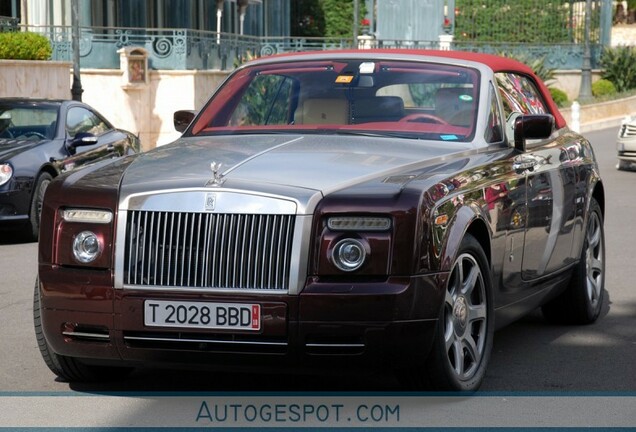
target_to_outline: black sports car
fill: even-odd
[[[88,164],[137,152],[140,148],[138,137],[129,132],[117,129],[92,107],[78,101],[13,98],[0,98],[0,228],[23,229],[27,237],[34,240],[38,238],[40,211],[45,189],[53,178],[62,173]]]

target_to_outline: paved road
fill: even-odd
[[[586,134],[594,145],[606,186],[607,203],[606,230],[607,265],[606,270],[606,288],[610,296],[601,320],[593,325],[581,327],[559,326],[548,324],[536,313],[496,333],[492,359],[482,390],[491,391],[636,391],[636,369],[632,366],[636,355],[636,292],[632,270],[636,267],[636,227],[633,216],[636,211],[636,172],[615,171],[615,129]],[[56,380],[43,363],[38,352],[31,321],[32,294],[36,267],[36,243],[19,244],[3,235],[0,246],[0,391],[151,391],[155,390],[256,391],[288,390],[307,391],[376,390],[398,390],[393,381],[377,377],[361,379],[347,378],[322,379],[309,377],[291,379],[272,376],[233,375],[217,376],[195,372],[146,371],[133,374],[127,381],[108,385],[70,385]]]

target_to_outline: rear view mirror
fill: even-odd
[[[551,136],[555,128],[555,124],[554,117],[549,114],[535,114],[531,115],[522,115],[516,118],[514,125],[514,140],[515,148],[522,152],[526,152],[526,140],[531,139],[546,139]]]
[[[70,142],[70,147],[73,148],[84,146],[94,145],[98,142],[98,138],[94,135],[90,133],[85,132],[81,132],[76,134],[74,138]]]
[[[173,118],[174,127],[176,131],[180,132],[184,132],[192,121],[196,115],[196,111],[188,110],[179,110],[174,113]]]

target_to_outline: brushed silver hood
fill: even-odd
[[[306,211],[309,203],[322,196],[377,178],[383,178],[400,173],[407,169],[414,169],[451,153],[466,151],[471,144],[454,142],[450,143],[381,137],[325,135],[264,135],[260,134],[180,139],[174,143],[140,155],[125,172],[122,184],[122,198],[135,194],[145,194],[157,190],[193,189],[208,188],[220,191],[224,189],[241,190],[292,197]],[[212,185],[214,178],[211,163],[221,164],[218,173],[222,176],[218,185]]]

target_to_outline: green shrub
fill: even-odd
[[[566,93],[563,91],[557,88],[550,87],[549,90],[552,97],[552,98],[559,108],[564,107],[565,107],[569,105],[569,100]]]
[[[571,30],[568,25],[570,18],[568,7],[564,7],[565,1],[535,0],[527,0],[512,2],[508,0],[455,0],[455,7],[458,12],[455,18],[455,35],[456,41],[467,41],[521,43],[571,43]]]
[[[613,83],[617,92],[621,92],[636,88],[636,47],[628,46],[616,46],[618,47],[607,48],[603,50],[600,60],[600,65],[602,70],[601,77]]]
[[[599,97],[610,96],[616,94],[617,92],[616,88],[612,82],[606,79],[602,79],[595,81],[592,85],[592,89],[591,89],[593,97]]]
[[[502,51],[500,51],[495,54],[503,57],[510,58],[525,64],[530,67],[533,71],[543,82],[547,84],[554,79],[555,74],[554,70],[548,67],[545,63],[546,57],[534,58],[525,53]]]
[[[50,59],[52,51],[51,45],[49,39],[42,35],[29,32],[5,32],[0,34],[0,59],[33,60],[46,60]]]

